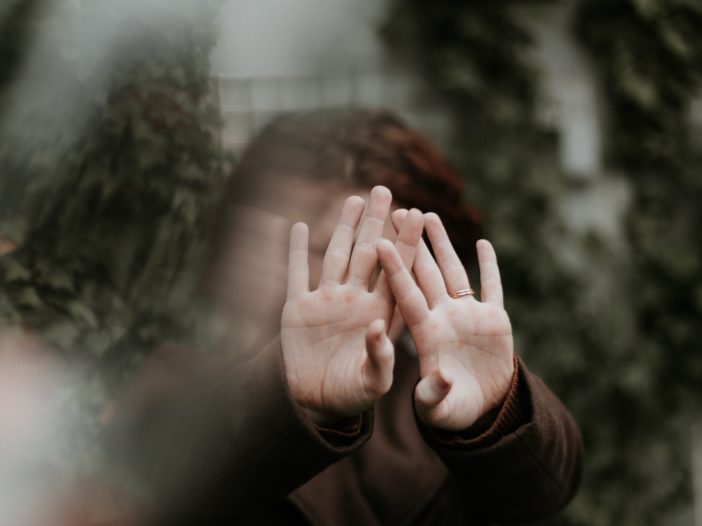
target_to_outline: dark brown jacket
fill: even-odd
[[[149,416],[141,403],[139,419],[127,418],[126,433],[130,461],[155,493],[163,524],[420,525],[474,525],[530,522],[549,516],[564,507],[574,495],[579,481],[582,457],[582,445],[577,425],[555,395],[519,361],[506,402],[484,427],[459,434],[442,433],[425,427],[416,418],[412,402],[418,375],[415,358],[398,349],[393,388],[372,411],[335,429],[321,429],[311,423],[287,392],[280,347],[276,342],[241,366],[221,367],[196,374],[191,367],[188,380],[178,381],[178,395],[154,406]]]

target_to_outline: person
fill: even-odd
[[[461,179],[426,140],[388,112],[327,110],[282,116],[269,125],[250,146],[230,179],[217,238],[213,282],[247,350],[235,355],[232,364],[195,374],[191,366],[180,369],[201,380],[197,397],[191,383],[173,380],[184,396],[164,396],[176,411],[175,443],[163,446],[163,426],[145,443],[137,463],[155,473],[164,523],[203,521],[244,524],[484,524],[534,521],[555,513],[568,503],[578,487],[583,450],[577,425],[555,395],[516,356],[495,253],[489,241],[476,243],[481,285],[479,302],[464,267],[479,228],[477,211],[461,202]],[[405,208],[391,209],[391,189]],[[445,225],[436,213],[421,213],[417,205],[449,218]],[[158,403],[150,415],[163,413]],[[420,238],[425,228],[429,244]]]

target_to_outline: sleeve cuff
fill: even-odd
[[[471,427],[461,432],[446,431],[434,428],[428,428],[429,435],[439,446],[451,448],[478,449],[492,445],[504,436],[516,431],[519,427],[528,421],[529,417],[524,395],[520,395],[520,378],[523,374],[520,370],[520,363],[515,353],[514,360],[514,369],[507,395],[502,405],[483,416]]]
[[[368,411],[361,415],[346,419],[332,426],[325,426],[315,425],[317,431],[321,437],[335,447],[341,447],[353,443],[367,431],[367,424],[372,418],[372,412]]]

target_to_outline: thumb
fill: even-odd
[[[370,392],[379,398],[390,389],[393,380],[394,354],[394,347],[386,333],[386,325],[383,319],[378,319],[371,323],[368,327],[366,334],[366,351],[367,355],[363,367],[363,372],[367,387]]]
[[[445,404],[441,404],[446,398],[452,387],[452,383],[446,379],[439,369],[436,369],[418,383],[415,389],[415,404],[417,413],[420,419],[426,424],[434,426],[441,422],[446,412]]]

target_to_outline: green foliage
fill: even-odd
[[[581,3],[576,32],[595,60],[609,105],[608,155],[612,163],[632,179],[633,200],[626,220],[631,259],[629,295],[635,319],[633,346],[636,350],[631,369],[637,372],[631,386],[631,395],[637,397],[630,411],[640,430],[618,443],[622,449],[635,440],[647,444],[641,455],[648,470],[640,475],[636,494],[640,509],[619,510],[618,523],[641,524],[641,513],[660,511],[689,496],[690,482],[688,474],[690,421],[699,414],[699,396],[695,394],[702,378],[702,368],[697,331],[701,317],[702,249],[701,233],[702,159],[694,144],[689,119],[690,102],[699,91],[702,62],[702,6],[698,2],[665,0],[608,2],[599,0]],[[624,498],[636,477],[628,481],[622,479],[612,492]],[[626,474],[633,471],[631,466],[620,465]],[[677,483],[670,475],[678,474]]]
[[[142,9],[163,9],[158,17],[133,6],[111,2],[62,2],[42,10],[34,23],[33,48],[13,85],[5,89],[9,103],[4,108],[0,144],[0,233],[19,242],[21,248],[0,261],[2,320],[22,323],[71,356],[84,360],[97,359],[126,366],[165,338],[184,338],[192,326],[210,220],[222,175],[223,154],[218,137],[219,115],[210,88],[209,54],[215,42],[216,3],[158,3]]]
[[[702,32],[702,5],[693,0],[618,0],[613,2],[595,0],[581,3],[578,15],[576,32],[598,65],[612,115],[608,137],[609,152],[612,162],[630,171],[650,171],[687,165],[687,110],[690,99],[695,95],[702,66]]]
[[[0,5],[0,45],[0,63],[2,67],[0,71],[0,111],[6,89],[16,75],[27,50],[29,37],[33,32],[32,26],[36,19],[36,13],[42,3],[37,0],[16,1],[6,1]]]
[[[211,222],[223,176],[224,153],[219,140],[219,112],[211,90],[209,55],[215,42],[217,1],[179,2],[156,0],[145,4],[105,0],[49,2],[26,0],[27,8],[8,11],[0,26],[15,28],[3,37],[0,55],[13,59],[0,65],[0,239],[12,239],[20,248],[0,258],[0,332],[20,326],[41,338],[71,366],[73,380],[60,395],[62,417],[70,423],[70,450],[55,457],[53,452],[38,452],[66,473],[93,473],[102,466],[100,416],[119,384],[153,348],[175,341],[183,345],[196,336],[201,316],[199,300]]]
[[[595,235],[578,235],[564,228],[558,206],[570,190],[555,157],[555,134],[536,120],[538,72],[531,54],[532,37],[519,2],[482,3],[441,0],[437,2],[397,1],[383,31],[392,49],[419,66],[427,79],[427,90],[445,101],[454,120],[451,158],[466,176],[466,197],[484,212],[486,235],[496,244],[518,351],[564,400],[580,424],[586,447],[585,469],[581,491],[572,505],[552,522],[559,524],[655,524],[666,511],[689,500],[689,414],[685,409],[702,373],[695,340],[695,319],[700,320],[700,246],[699,231],[700,169],[689,147],[686,113],[700,70],[700,6],[686,1],[584,1],[578,16],[578,33],[599,63],[610,107],[609,159],[630,174],[634,197],[627,230],[630,253],[625,257]]]

